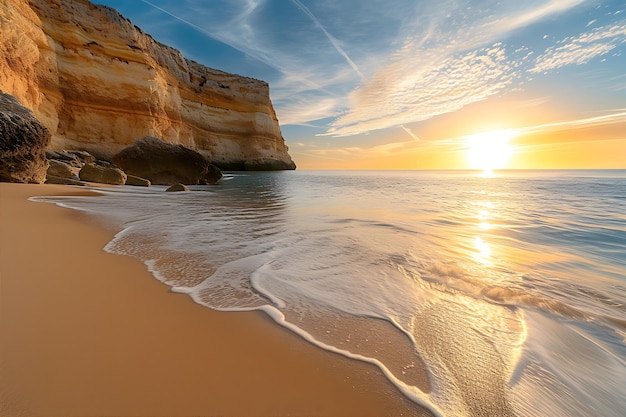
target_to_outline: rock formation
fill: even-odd
[[[116,155],[112,159],[115,164],[129,174],[150,180],[152,184],[170,185],[178,183],[189,184],[198,184],[207,174],[209,165],[206,159],[199,153],[180,145],[173,145],[152,137],[146,137],[139,140]]]
[[[0,181],[7,182],[40,183],[45,182],[48,165],[45,151],[50,141],[50,133],[34,116],[30,110],[22,106],[14,97],[0,92]]]
[[[51,150],[70,149],[85,150],[101,159],[108,159],[139,138],[149,135],[196,150],[212,162],[221,167],[245,169],[247,162],[251,168],[294,169],[295,165],[289,155],[269,95],[269,86],[264,82],[211,69],[183,57],[180,52],[154,40],[113,9],[93,4],[86,0],[1,0],[0,5],[0,89],[14,96],[33,112],[52,135]]]

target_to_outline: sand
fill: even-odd
[[[99,224],[86,214],[48,204],[28,201],[28,196],[85,193],[80,188],[46,185],[0,184],[0,415],[5,416],[192,416],[278,416],[282,415],[393,416],[426,414],[387,381],[376,367],[326,352],[306,342],[274,323],[262,313],[221,313],[197,305],[186,295],[173,293],[149,274],[142,263],[133,258],[105,253],[102,249],[116,231]]]

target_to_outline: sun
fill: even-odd
[[[509,145],[509,141],[515,136],[514,130],[500,130],[484,132],[472,135],[466,137],[467,145],[467,158],[471,168],[482,170],[484,174],[490,174],[493,170],[498,169],[506,168],[509,159],[513,152],[513,148]]]

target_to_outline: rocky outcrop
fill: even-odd
[[[79,173],[80,180],[88,182],[92,182],[104,184],[117,185],[125,185],[128,176],[120,169],[112,167],[107,167],[90,164],[85,164],[81,169]]]
[[[0,5],[1,40],[0,51],[0,88],[16,97],[31,109],[52,134],[51,148],[55,150],[68,149],[86,150],[100,159],[108,159],[139,138],[149,135],[195,150],[220,167],[234,166],[245,167],[246,161],[256,161],[252,167],[271,167],[296,168],[289,155],[269,95],[269,85],[264,82],[211,69],[183,57],[179,51],[159,43],[111,8],[92,4],[86,0],[1,0]]]
[[[50,133],[36,118],[30,110],[22,106],[14,97],[0,92],[0,182],[41,183],[45,182],[48,165],[45,150],[50,141]]]
[[[154,184],[169,185],[178,183],[189,184],[199,184],[208,172],[208,161],[199,153],[180,145],[173,145],[162,141],[156,138],[149,136],[136,141],[133,145],[126,148],[111,159],[116,165],[129,174],[148,179]]]

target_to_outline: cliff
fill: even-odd
[[[295,168],[283,139],[275,112],[269,97],[269,86],[265,82],[212,69],[187,59],[177,50],[155,41],[112,8],[92,4],[86,0],[0,0],[0,90],[14,96],[25,106],[30,108],[51,134],[51,149],[81,149],[106,160],[143,136],[152,136],[196,150],[216,164],[225,168],[241,168],[245,166]]]

